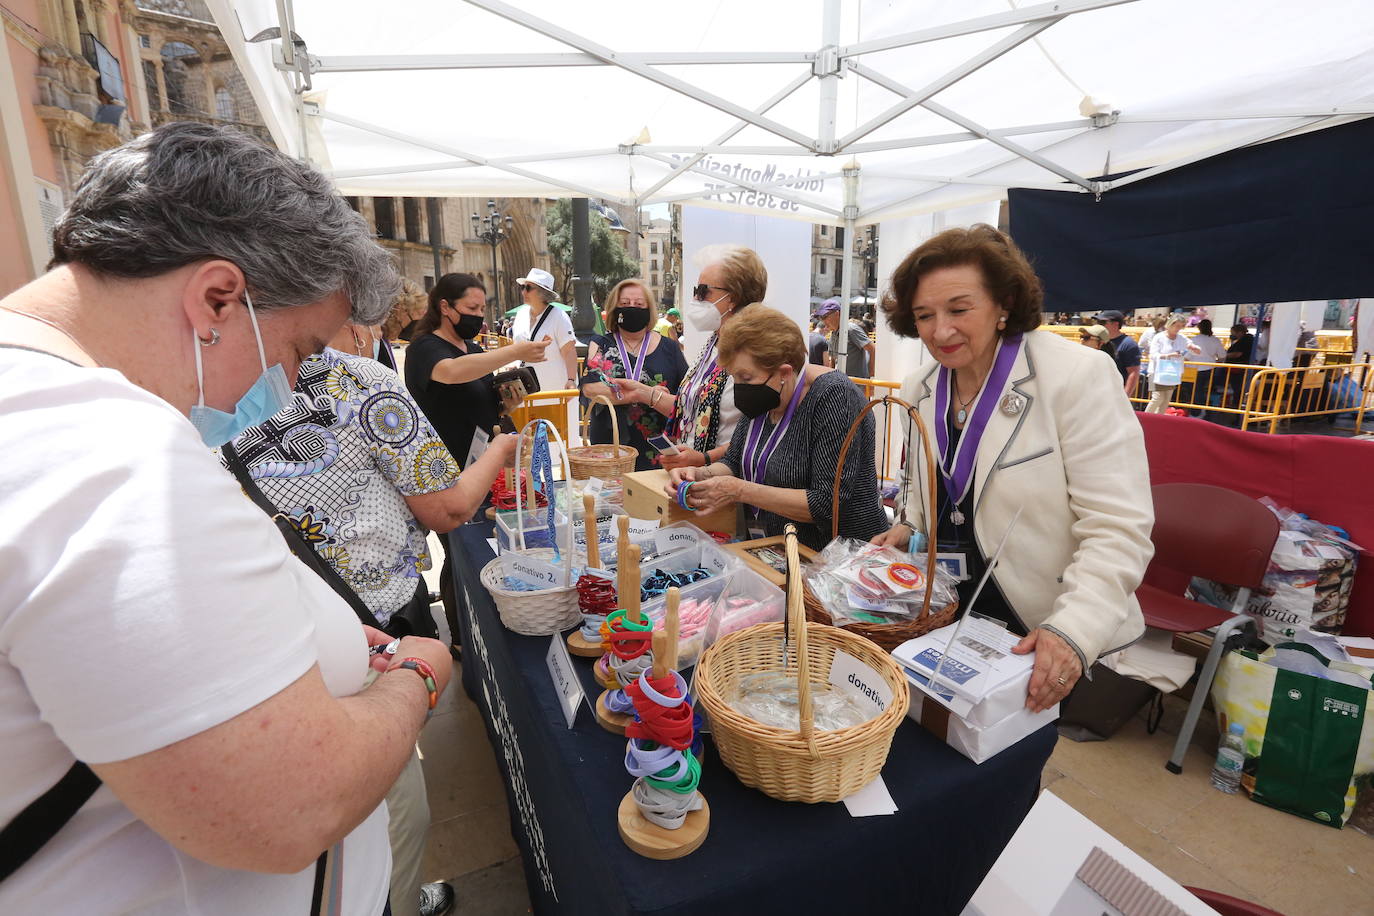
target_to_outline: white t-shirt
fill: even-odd
[[[221,724],[283,690],[318,662],[327,688],[337,697],[361,690],[368,668],[365,639],[351,608],[290,554],[275,527],[220,466],[184,416],[114,371],[78,367],[49,355],[0,347],[0,659],[0,823],[6,823],[58,781],[77,758],[93,764],[123,760],[158,749]],[[0,885],[0,913],[305,914],[309,910],[315,866],[290,876],[216,868],[179,851],[140,821],[103,785],[73,819],[29,861]],[[385,905],[390,869],[386,808],[383,804],[343,842],[342,913],[376,916]]]
[[[554,305],[547,306],[546,310],[532,320],[530,306],[521,306],[515,317],[511,332],[513,341],[551,338],[551,342],[545,350],[545,358],[542,362],[524,364],[534,369],[542,391],[568,389],[569,372],[561,350],[566,343],[575,340],[571,321],[566,312]],[[532,328],[535,324],[539,326],[537,336],[532,337]]]
[[[1201,352],[1185,358],[1198,362],[1213,363],[1224,363],[1227,350],[1220,340],[1213,335],[1199,334],[1193,337],[1191,342],[1200,348]],[[1210,371],[1211,367],[1199,367],[1199,371]]]
[[[1176,359],[1180,357],[1186,360],[1189,352],[1188,348],[1189,340],[1181,333],[1171,339],[1166,332],[1162,331],[1155,335],[1150,344],[1150,353],[1151,375],[1157,374],[1160,358],[1171,358]]]

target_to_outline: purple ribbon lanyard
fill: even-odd
[[[624,344],[619,331],[615,331],[615,338],[622,362],[630,380],[639,382],[647,354],[649,339],[649,334],[646,332],[642,340],[638,356],[632,362],[629,356],[629,352]]]
[[[949,454],[949,437],[947,416],[954,374],[944,367],[939,368],[937,379],[935,413],[937,420],[935,426],[941,474],[953,508],[957,508],[966,496],[972,480],[979,444],[998,401],[1002,395],[1023,342],[1022,335],[1012,335],[1002,339],[992,369],[980,393],[972,415],[965,427],[953,455]]]
[[[767,419],[766,413],[751,421],[748,435],[742,457],[742,469],[746,480],[762,483],[768,461],[789,426],[803,390],[804,381],[799,373],[794,390],[784,414],[767,439],[763,442],[762,431]],[[753,513],[756,518],[760,510],[754,507]]]

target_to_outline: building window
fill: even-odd
[[[234,100],[228,89],[224,87],[220,87],[215,90],[215,109],[217,118],[224,121],[238,121]]]
[[[824,258],[819,259],[819,275],[823,277],[827,275],[827,271],[828,259]]]
[[[821,236],[825,238],[829,238],[829,227],[824,225],[820,227],[820,232]]]
[[[844,248],[845,231],[843,227],[836,227],[835,232],[835,248]]]
[[[658,260],[654,258],[651,262],[651,271],[658,271]]]
[[[140,34],[139,37],[140,46],[144,49],[151,49],[152,45],[150,36],[146,34]]]
[[[144,60],[142,64],[145,85],[149,103],[150,111],[161,111],[162,105],[157,76],[157,68],[154,61]]]
[[[435,281],[433,276],[425,275],[423,278],[424,291],[427,293],[433,289]]]
[[[842,261],[837,257],[834,261],[834,274],[837,279],[841,277],[842,273]]]
[[[658,254],[658,241],[650,241],[650,254]]]
[[[658,287],[659,283],[659,277],[657,273],[653,273],[651,276],[651,286]]]
[[[395,239],[396,235],[395,226],[394,199],[387,197],[379,197],[374,199],[374,222],[378,237],[385,239]]]
[[[421,233],[420,198],[405,197],[403,201],[404,222],[407,241],[418,243],[421,239]]]

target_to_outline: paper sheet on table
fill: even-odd
[[[493,554],[500,554],[496,538],[489,538],[485,540],[491,549]]]
[[[860,817],[895,814],[898,810],[882,777],[880,776],[863,788],[842,800],[852,817]]]

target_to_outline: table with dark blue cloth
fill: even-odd
[[[670,862],[642,858],[624,845],[618,833],[617,807],[633,781],[624,768],[625,740],[600,728],[586,703],[569,730],[545,663],[551,637],[523,637],[504,628],[489,593],[480,585],[478,573],[492,557],[490,523],[473,523],[452,532],[453,566],[463,647],[462,684],[479,706],[506,785],[513,833],[521,851],[535,913],[619,914],[856,913],[868,909],[918,914],[959,914],[1038,796],[1041,771],[1057,740],[1051,725],[977,766],[910,720],[899,726],[882,776],[899,810],[896,815],[853,818],[842,803],[812,805],[780,802],[744,785],[722,764],[708,735],[701,787],[712,814],[707,839],[693,854]],[[591,659],[572,659],[588,696],[594,700],[601,688],[593,681]]]

